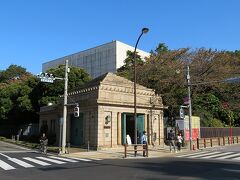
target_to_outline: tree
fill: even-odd
[[[134,52],[130,51],[127,51],[127,57],[124,61],[124,65],[118,69],[117,70],[117,75],[124,77],[133,81],[134,77]],[[136,67],[141,66],[143,66],[144,62],[141,58],[140,54],[139,56],[137,51],[135,55]]]
[[[26,71],[25,68],[19,67],[21,66],[12,65],[4,71],[1,71],[0,94],[0,124],[10,125],[14,129],[21,125],[30,123],[34,123],[39,121],[39,117],[38,113],[40,109],[40,107],[48,104],[48,102],[58,103],[59,95],[62,95],[64,90],[64,81],[57,80],[52,84],[39,82],[41,81]],[[74,67],[71,67],[71,70],[69,74],[69,90],[72,91],[90,80],[90,76],[82,69]],[[54,69],[50,69],[49,72],[54,74],[58,77],[64,77],[65,66],[60,66]],[[11,78],[17,76],[15,75],[19,75],[18,78]]]
[[[35,90],[36,92],[40,91],[40,93],[39,102],[41,106],[46,105],[50,102],[53,103],[58,103],[59,97],[61,95],[64,93],[64,81],[62,80],[55,80],[54,83],[39,83]],[[76,67],[70,67],[70,71],[68,74],[68,89],[69,91],[73,91],[75,90],[87,82],[91,80],[91,78],[88,73],[84,70],[80,68]],[[59,77],[64,78],[65,70],[65,65],[60,65],[59,67],[50,69],[46,72],[53,74],[55,77]]]
[[[223,51],[201,48],[192,50],[188,48],[184,48],[176,50],[169,50],[167,46],[163,43],[160,43],[155,51],[151,51],[151,56],[142,64],[137,66],[137,83],[138,83],[149,88],[155,89],[156,93],[160,94],[163,98],[163,104],[169,107],[164,113],[164,116],[168,117],[170,123],[178,114],[179,110],[179,106],[183,104],[183,99],[187,96],[186,77],[186,65],[190,66],[191,83],[199,85],[193,85],[191,89],[192,100],[193,114],[201,117],[202,126],[227,126],[231,120],[232,125],[240,125],[240,84],[229,84],[223,81],[224,79],[232,77],[240,76],[240,58],[239,51]],[[131,64],[127,66],[127,62],[125,66],[120,68],[119,70],[125,69],[118,74],[132,80],[132,69],[125,67],[131,67]],[[228,102],[229,104],[228,110],[222,107],[222,102]]]
[[[14,65],[10,65],[5,71],[1,71],[0,74],[0,83],[4,83],[8,82],[12,80],[14,80],[12,81],[22,79],[26,76],[30,75],[30,73],[26,72],[26,69],[20,66]]]

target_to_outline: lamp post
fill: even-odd
[[[147,28],[143,28],[140,35],[139,36],[136,43],[133,55],[134,67],[134,144],[137,144],[137,119],[136,104],[136,52],[137,46],[142,35],[148,32],[150,30]]]

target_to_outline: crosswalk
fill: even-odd
[[[13,158],[6,156],[9,157],[1,160],[0,158],[0,170],[14,170],[20,168],[32,168],[41,166],[42,167],[54,165],[60,165],[68,163],[77,163],[83,161],[87,162],[92,161],[98,161],[103,159],[98,159],[72,158],[61,157],[52,155],[48,155],[50,156],[45,156],[27,157]]]
[[[229,152],[213,151],[200,151],[202,152],[198,152],[187,154],[178,155],[175,157],[183,158],[200,159],[209,159],[220,160],[224,160],[239,161],[240,163],[240,153],[236,152]]]

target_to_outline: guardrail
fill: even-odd
[[[229,136],[227,137],[219,137],[207,138],[203,138],[199,139],[199,138],[194,142],[196,145],[198,150],[199,149],[205,148],[209,147],[222,146],[233,144],[237,144],[240,143],[240,136],[235,136],[229,137]]]
[[[143,155],[144,156],[148,157],[148,145],[146,144],[130,144],[132,145],[125,144],[124,147],[124,156],[126,159],[127,155],[127,152],[130,151],[132,152],[133,150],[134,153],[135,158],[137,155],[137,153],[138,151],[142,151]]]

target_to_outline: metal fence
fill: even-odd
[[[240,127],[235,127],[229,128],[231,127],[225,128],[219,128],[205,127],[201,127],[200,130],[201,138],[206,138],[219,137],[236,136],[240,136]]]

